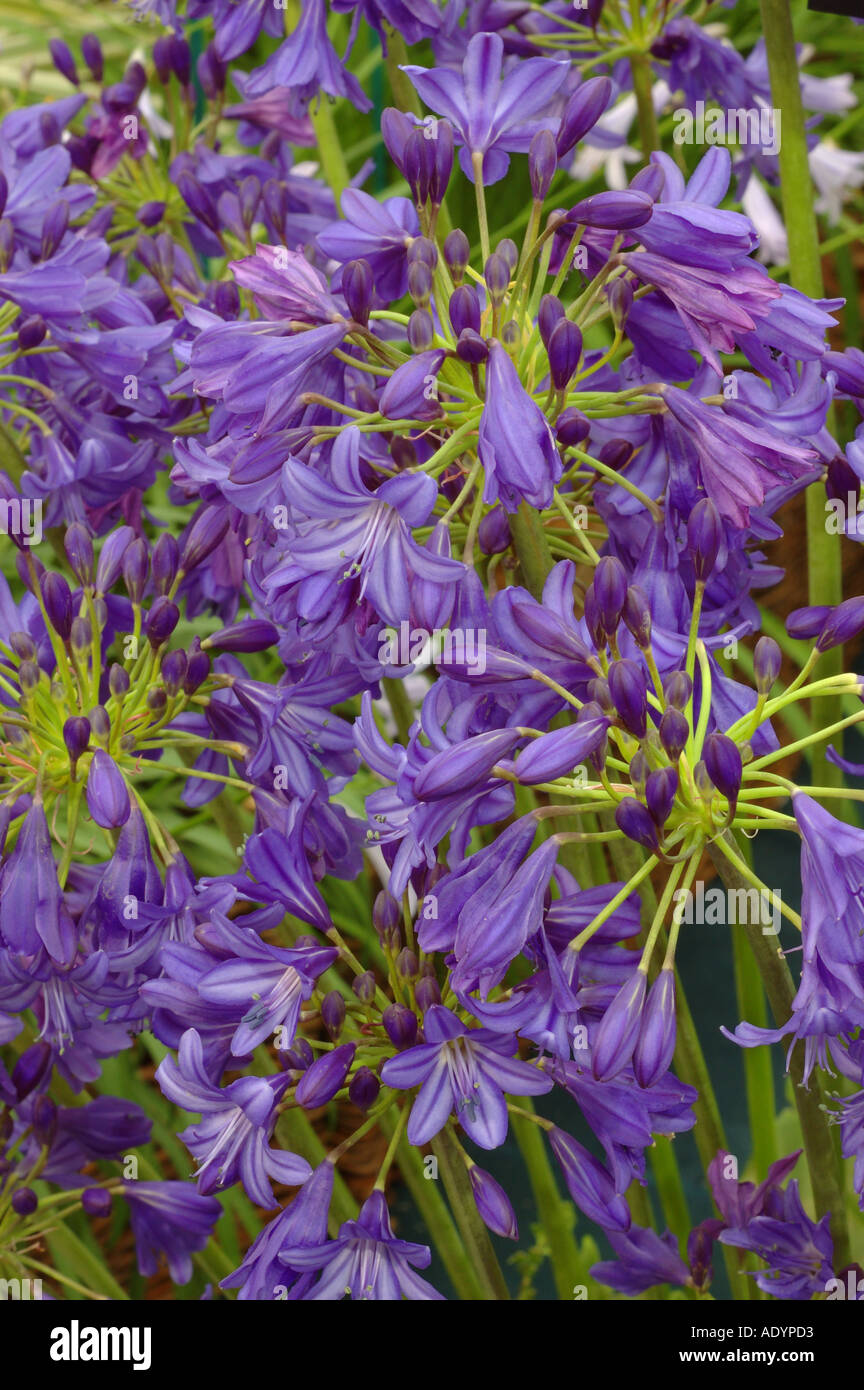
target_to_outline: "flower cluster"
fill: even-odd
[[[787,502],[859,497],[864,432],[843,444],[837,422],[864,412],[864,356],[828,347],[843,301],[806,293],[767,270],[765,203],[779,166],[752,133],[732,152],[716,143],[689,164],[662,149],[657,122],[680,92],[689,113],[708,99],[764,111],[772,97],[764,42],[746,56],[675,6],[617,4],[440,7],[431,1],[172,4],[136,4],[148,47],[110,82],[97,38],[50,50],[73,95],[14,111],[0,122],[0,492],[11,558],[0,591],[0,1044],[0,1275],[24,1278],[54,1221],[125,1202],[144,1277],[164,1258],[176,1283],[205,1272],[212,1296],[259,1300],[435,1299],[428,1245],[402,1238],[387,1206],[391,1170],[407,1178],[457,1297],[506,1297],[492,1235],[518,1240],[517,1212],[498,1178],[475,1160],[519,1141],[554,1256],[558,1292],[586,1282],[628,1298],[667,1284],[704,1297],[722,1257],[733,1296],[818,1297],[852,1261],[832,1121],[864,1208],[864,831],[821,804],[845,796],[840,733],[863,718],[861,680],[836,658],[864,631],[864,600],[828,590],[780,623],[758,600],[782,576],[774,558]],[[814,1203],[809,1208],[776,1148],[758,1182],[738,1181],[676,966],[683,911],[709,855],[729,892],[758,898],[804,946],[796,980],[757,916],[748,926],[748,999],[773,1007],[726,1030],[730,1056],[785,1040]],[[769,830],[801,837],[801,914],[761,881],[745,841]],[[695,1129],[716,1214],[684,1230],[670,1137]],[[380,42],[393,105],[372,100],[351,53],[361,20]],[[359,1206],[338,1169],[367,1136],[384,1136],[376,1179]],[[846,78],[819,79],[791,75],[807,111],[838,114],[850,104]],[[352,172],[331,102],[358,113],[378,157]],[[241,1214],[250,1237],[238,1262],[209,1242],[223,1210]],[[150,1144],[170,1103],[186,1115],[163,1170]],[[649,1167],[676,1229],[646,1225]],[[335,1104],[350,1132],[322,1150],[318,1112]],[[812,784],[780,774],[804,748],[813,756]],[[576,1241],[570,1202],[604,1242]],[[448,1197],[421,1196],[430,1158]],[[153,1084],[130,1081],[142,1056],[157,1062]],[[626,143],[638,111],[643,155]]]

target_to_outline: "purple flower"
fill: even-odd
[[[253,1243],[239,1267],[219,1284],[223,1288],[239,1288],[238,1300],[271,1300],[281,1296],[291,1300],[302,1298],[313,1282],[315,1275],[290,1269],[281,1258],[282,1249],[317,1247],[324,1245],[327,1239],[327,1221],[335,1174],[334,1165],[324,1160],[313,1172],[288,1207],[263,1229]]]
[[[345,69],[328,37],[326,24],[327,10],[324,0],[302,0],[302,13],[296,28],[262,67],[253,72],[247,84],[247,94],[252,97],[263,94],[277,86],[298,89],[306,100],[311,99],[321,89],[332,97],[346,97],[359,111],[368,111],[372,105],[355,78]]]
[[[519,62],[501,79],[504,41],[495,33],[476,33],[469,41],[460,75],[447,68],[428,69],[411,65],[403,67],[420,96],[433,111],[449,120],[460,143],[460,164],[467,177],[475,182],[475,160],[482,163],[482,182],[488,186],[503,178],[509,166],[509,152],[526,152],[534,135],[543,128],[556,132],[558,118],[536,116],[547,108],[567,77],[570,63],[543,58],[530,58]]]
[[[633,1226],[626,1233],[606,1232],[617,1258],[594,1265],[590,1271],[591,1277],[627,1297],[633,1298],[658,1284],[669,1284],[685,1287],[692,1283],[690,1269],[681,1257],[676,1237],[668,1230],[661,1236],[649,1228]]]
[[[222,1210],[218,1201],[199,1192],[189,1183],[178,1181],[136,1181],[123,1184],[123,1194],[129,1206],[131,1225],[136,1245],[138,1269],[142,1276],[149,1277],[157,1273],[160,1255],[165,1255],[172,1280],[181,1285],[190,1282],[193,1270],[191,1254],[206,1247]]]
[[[35,955],[43,946],[56,961],[66,964],[71,963],[76,951],[77,935],[59,886],[46,817],[41,799],[36,799],[25,817],[13,851],[6,859],[0,871],[0,936],[12,950],[25,955]]]
[[[818,1223],[811,1220],[803,1208],[796,1181],[792,1179],[785,1193],[776,1188],[769,1193],[762,1213],[752,1218],[746,1226],[728,1228],[718,1237],[723,1244],[755,1252],[768,1266],[768,1270],[751,1275],[760,1289],[779,1299],[805,1301],[824,1291],[835,1275],[832,1267],[833,1243],[830,1232],[830,1216],[826,1214]]]
[[[478,452],[485,474],[484,500],[489,504],[500,500],[506,512],[516,512],[522,500],[540,509],[552,504],[554,486],[561,477],[563,466],[551,428],[546,418],[522,385],[511,357],[497,340],[491,340],[487,368],[486,399],[479,429]]]
[[[201,1114],[201,1121],[184,1130],[180,1136],[198,1161],[197,1183],[199,1191],[206,1195],[240,1181],[253,1202],[268,1208],[274,1205],[269,1179],[292,1186],[302,1184],[312,1172],[307,1162],[294,1154],[270,1148],[268,1142],[276,1124],[278,1100],[291,1080],[287,1073],[266,1079],[247,1075],[221,1089],[212,1082],[205,1069],[201,1038],[193,1028],[181,1037],[177,1062],[170,1056],[163,1059],[155,1075],[165,1095],[183,1109]]]
[[[345,1297],[360,1301],[443,1300],[443,1296],[415,1273],[416,1268],[426,1268],[432,1259],[428,1247],[399,1240],[393,1234],[383,1194],[375,1190],[364,1204],[356,1221],[343,1222],[336,1240],[312,1246],[289,1244],[280,1251],[280,1259],[292,1272],[302,1275],[321,1270],[321,1277],[311,1289],[299,1296],[306,1301],[338,1301]]]
[[[508,1125],[505,1093],[520,1095],[541,1095],[552,1089],[553,1082],[535,1068],[514,1058],[517,1038],[486,1029],[469,1030],[451,1010],[439,1004],[429,1007],[424,1020],[426,1042],[386,1061],[381,1072],[382,1082],[398,1089],[421,1088],[412,1108],[407,1129],[408,1140],[415,1145],[424,1144],[440,1132],[453,1112],[464,1130],[483,1149],[495,1149],[505,1141]]]

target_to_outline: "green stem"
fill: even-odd
[[[535,510],[522,501],[517,512],[510,516],[510,529],[518,559],[523,582],[535,598],[541,599],[545,581],[554,564],[541,519]]]
[[[465,1259],[465,1247],[446,1204],[435,1181],[426,1176],[424,1160],[420,1152],[409,1143],[403,1133],[400,1137],[396,1152],[399,1171],[426,1225],[427,1229],[456,1292],[462,1301],[484,1301],[484,1292],[472,1264]],[[390,1139],[395,1131],[396,1121],[391,1111],[380,1118],[380,1127]]]
[[[631,56],[630,62],[634,92],[636,98],[640,139],[643,153],[647,161],[653,152],[661,148],[658,127],[652,99],[653,75],[648,55],[640,54]]]
[[[778,153],[783,212],[788,238],[791,283],[806,295],[819,299],[824,291],[817,226],[809,164],[794,33],[789,0],[760,0],[773,104],[783,115],[783,136]],[[834,606],[842,600],[841,548],[825,527],[824,494],[820,485],[812,485],[806,492],[806,511],[809,603]],[[836,786],[842,783],[842,770],[827,761],[822,748],[811,753],[815,781],[825,781]],[[836,647],[823,656],[825,674],[839,673],[843,669],[842,650]],[[839,717],[839,699],[824,710],[824,721],[831,724]]]
[[[574,1210],[570,1201],[561,1196],[541,1129],[537,1124],[521,1115],[511,1114],[510,1122],[528,1171],[529,1180],[540,1220],[549,1243],[555,1283],[561,1301],[571,1299],[574,1286],[580,1283],[584,1265],[574,1233]],[[533,1109],[531,1098],[520,1098],[520,1108],[529,1111]]]
[[[835,1269],[842,1269],[851,1260],[843,1186],[843,1171],[823,1101],[823,1093],[818,1073],[811,1074],[809,1083],[805,1083],[805,1051],[803,1042],[798,1042],[791,1052],[788,1070],[802,1133],[817,1214],[819,1218],[830,1213]],[[761,923],[747,923],[746,932],[777,1026],[782,1026],[791,1017],[796,988],[785,959],[764,935]],[[712,846],[710,852],[726,888],[740,889],[746,881],[728,857]],[[734,844],[732,836],[727,831],[724,838]]]
[[[509,1300],[510,1295],[487,1230],[478,1212],[474,1199],[469,1175],[451,1130],[447,1125],[430,1143],[437,1159],[454,1217],[483,1290],[482,1301]]]

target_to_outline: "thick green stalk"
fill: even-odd
[[[523,501],[516,512],[509,518],[511,535],[518,558],[521,576],[526,588],[539,600],[547,577],[554,564],[541,518],[537,512]]]
[[[830,1213],[835,1269],[842,1269],[850,1260],[849,1236],[843,1186],[843,1171],[826,1111],[818,1072],[814,1072],[805,1085],[805,1056],[803,1043],[799,1043],[792,1049],[788,1071],[802,1132],[817,1216]],[[760,923],[747,923],[746,931],[776,1023],[779,1027],[789,1019],[796,990],[790,971],[773,938],[765,936]],[[723,853],[712,848],[712,856],[726,888],[747,889],[749,885]],[[726,832],[726,838],[738,853],[732,837]]]
[[[636,100],[642,153],[647,161],[652,153],[660,148],[660,140],[656,116],[653,105],[652,94],[653,77],[650,61],[646,55],[632,56],[630,62],[634,93]]]
[[[569,1200],[561,1196],[541,1128],[531,1120],[519,1115],[511,1115],[510,1122],[528,1171],[528,1175],[539,1217],[548,1241],[556,1289],[561,1300],[572,1300],[574,1287],[582,1282],[583,1262],[574,1233],[574,1209]],[[533,1108],[530,1098],[520,1098],[520,1108],[527,1110]]]
[[[425,1223],[433,1244],[461,1301],[483,1301],[485,1295],[472,1263],[465,1258],[465,1247],[436,1181],[426,1176],[423,1157],[417,1149],[411,1145],[403,1133],[397,1147],[397,1161],[400,1173]],[[380,1126],[388,1138],[392,1137],[396,1123],[396,1115],[388,1111],[380,1119]]]
[[[468,1173],[451,1130],[447,1125],[430,1143],[437,1159],[453,1214],[482,1289],[481,1301],[509,1300],[510,1295],[487,1230],[477,1210]]]
[[[760,0],[763,32],[765,36],[773,106],[782,114],[782,132],[778,153],[783,211],[789,243],[790,281],[798,290],[817,299],[824,292],[817,224],[809,164],[794,35],[789,0]],[[827,532],[823,489],[813,484],[806,493],[806,508],[809,604],[834,605],[842,600],[841,548],[836,538]],[[813,781],[835,786],[842,785],[842,771],[825,759],[824,750],[812,749]],[[842,651],[839,647],[824,654],[820,670],[827,676],[843,670]],[[820,716],[826,725],[839,719],[839,699],[820,702]]]

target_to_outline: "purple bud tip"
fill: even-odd
[[[609,668],[608,677],[611,695],[621,720],[627,730],[640,739],[645,736],[647,728],[647,684],[645,674],[641,666],[634,661],[624,659],[613,663]]]
[[[621,986],[606,1011],[598,1028],[592,1050],[592,1070],[596,1079],[602,1081],[609,1080],[620,1072],[630,1061],[639,1036],[647,987],[646,974],[638,968]]]
[[[446,236],[443,248],[444,258],[455,284],[459,286],[470,259],[470,244],[466,235],[462,230],[457,228]]]
[[[675,762],[680,756],[686,746],[689,736],[689,724],[684,712],[670,705],[664,712],[659,725],[659,735],[661,743],[670,761]]]
[[[608,556],[600,559],[595,569],[593,581],[594,594],[600,620],[605,630],[610,636],[615,634],[621,618],[628,591],[626,571],[618,558]]]
[[[304,1073],[297,1085],[295,1096],[298,1104],[306,1108],[313,1108],[327,1103],[341,1090],[352,1064],[356,1048],[355,1044],[351,1043],[340,1046],[316,1059]]]
[[[55,38],[48,43],[52,61],[57,71],[73,85],[78,86],[79,80],[73,56],[68,46],[63,40]]]
[[[782,658],[781,649],[775,640],[768,636],[762,636],[757,643],[754,652],[754,675],[757,692],[761,695],[768,696],[780,673]]]
[[[220,504],[201,511],[190,526],[186,535],[181,558],[181,567],[184,572],[188,572],[204,561],[225,537],[230,525],[230,516],[227,507]]]
[[[692,681],[685,671],[675,671],[664,681],[664,693],[667,703],[677,709],[682,710],[686,708],[692,692]]]
[[[564,306],[558,297],[547,293],[541,299],[538,311],[537,324],[542,342],[547,348],[552,331],[565,317],[565,311]]]
[[[147,627],[147,638],[152,648],[156,650],[168,640],[174,631],[180,618],[179,607],[166,597],[162,596],[156,599],[149,611]]]
[[[355,978],[352,984],[352,988],[354,993],[359,1000],[364,1003],[371,1003],[375,996],[375,992],[376,988],[374,975],[372,971],[367,971]]]
[[[217,648],[224,651],[242,653],[250,653],[267,649],[278,641],[278,630],[271,622],[261,619],[246,619],[231,625],[216,632],[202,642],[202,649]]]
[[[674,768],[668,767],[649,772],[645,782],[645,798],[648,809],[657,827],[662,828],[668,819],[673,807],[678,787],[678,773]]]
[[[321,1019],[332,1041],[337,1041],[343,1027],[346,1015],[346,1005],[344,997],[339,990],[333,990],[327,993],[321,1003]]]
[[[62,640],[66,641],[70,637],[73,618],[73,606],[71,589],[64,577],[54,572],[45,572],[39,582],[43,601],[49,621]]]
[[[91,726],[89,720],[82,716],[75,716],[66,720],[63,727],[63,737],[72,765],[76,763],[88,746],[91,733]]]
[[[577,325],[567,318],[562,318],[554,327],[550,333],[547,348],[551,380],[556,390],[564,392],[577,371],[582,351],[582,334]]]
[[[511,271],[507,260],[496,251],[487,259],[484,270],[484,278],[489,298],[493,306],[500,306],[509,287]]]
[[[375,1102],[380,1092],[380,1081],[371,1069],[367,1066],[360,1066],[352,1078],[348,1088],[348,1096],[351,1103],[363,1112],[368,1111]]]
[[[567,407],[558,418],[556,430],[556,438],[561,445],[566,448],[576,448],[583,444],[589,437],[591,429],[590,421],[584,414],[574,407]]]
[[[743,771],[741,753],[734,741],[722,733],[714,732],[706,738],[702,756],[708,776],[713,784],[730,803],[736,803],[742,779]]]
[[[846,600],[833,609],[820,631],[816,644],[816,649],[821,652],[843,645],[859,635],[864,629],[864,598],[857,597]]]
[[[109,1216],[112,1208],[112,1194],[104,1188],[98,1187],[92,1187],[84,1190],[81,1195],[81,1204],[84,1211],[91,1217],[102,1218]]]
[[[802,608],[794,610],[789,614],[786,620],[786,629],[790,637],[799,640],[809,640],[817,636],[821,631],[832,611],[830,607],[822,605]]]
[[[558,153],[555,138],[549,130],[541,130],[535,134],[529,147],[529,176],[533,198],[540,203],[546,198],[558,165]]]
[[[492,1175],[472,1162],[469,1171],[472,1191],[477,1209],[485,1225],[494,1233],[504,1238],[516,1240],[519,1234],[515,1212],[505,1191]]]
[[[416,1014],[404,1005],[393,1004],[385,1008],[382,1017],[383,1025],[392,1044],[399,1050],[403,1050],[413,1046],[417,1036],[418,1028],[418,1020]]]
[[[704,498],[697,503],[689,515],[687,526],[688,548],[690,552],[697,582],[705,582],[710,576],[714,569],[724,543],[723,523],[718,510],[710,498]]]
[[[348,262],[343,268],[341,284],[342,291],[352,320],[364,327],[368,324],[373,292],[373,279],[371,267],[364,258]]]
[[[105,829],[119,828],[129,819],[131,806],[129,793],[124,779],[111,756],[103,750],[99,749],[94,753],[88,772],[86,795],[88,810],[93,820]]]
[[[22,1187],[15,1190],[11,1200],[11,1207],[18,1216],[25,1217],[34,1213],[38,1206],[38,1199],[34,1189],[27,1187]]]
[[[81,585],[88,586],[93,582],[94,554],[92,539],[88,529],[78,521],[67,528],[64,539],[64,547],[71,569]]]
[[[650,609],[647,598],[642,589],[634,585],[628,587],[621,615],[626,626],[632,635],[637,645],[643,650],[647,650],[650,645],[652,625]]]
[[[676,1003],[674,971],[664,968],[657,977],[649,992],[633,1057],[634,1072],[640,1087],[647,1088],[657,1083],[667,1072],[671,1064],[676,1042]]]
[[[481,323],[481,309],[480,302],[476,289],[472,286],[463,285],[456,288],[450,297],[448,309],[453,330],[457,337],[466,329],[470,329],[475,333],[479,334]]]
[[[618,828],[628,837],[652,852],[658,848],[658,835],[656,826],[648,809],[640,802],[634,798],[625,798],[616,806],[615,817]]]

